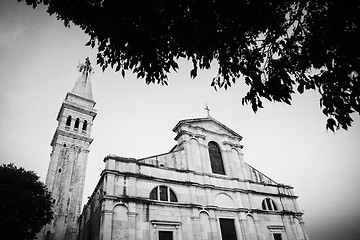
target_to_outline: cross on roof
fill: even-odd
[[[209,118],[210,114],[210,110],[211,111],[208,106],[206,102],[206,105],[204,109],[207,111],[207,115]]]

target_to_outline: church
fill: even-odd
[[[57,119],[59,123],[51,143],[53,148],[46,183],[54,198],[54,220],[44,228],[40,239],[116,240],[272,240],[308,240],[301,212],[297,204],[297,198],[291,186],[278,183],[244,161],[242,140],[242,136],[209,115],[204,118],[182,119],[173,128],[175,144],[168,152],[139,159],[108,155],[103,159],[105,167],[93,192],[80,215],[80,208],[86,172],[87,157],[92,140],[90,136],[91,127],[96,114],[89,75],[91,68],[89,62],[84,64],[81,74],[72,91],[68,93],[62,105]]]

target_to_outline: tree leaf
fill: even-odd
[[[109,0],[95,1],[91,0],[73,1],[53,0],[49,1],[25,0],[27,4],[35,7],[41,3],[48,6],[48,14],[53,14],[68,27],[70,22],[80,27],[91,39],[84,45],[98,48],[98,57],[97,62],[103,70],[120,62],[125,70],[130,70],[147,83],[163,84],[171,70],[177,70],[179,58],[184,58],[192,61],[193,68],[190,72],[190,78],[197,78],[197,68],[209,69],[213,60],[218,63],[218,70],[211,84],[213,88],[230,87],[229,80],[235,83],[235,78],[244,80],[251,92],[243,102],[253,104],[253,96],[290,104],[295,87],[301,95],[305,90],[314,89],[332,99],[340,95],[342,100],[332,103],[331,109],[322,95],[321,105],[327,108],[327,114],[337,120],[344,130],[352,121],[340,117],[349,116],[354,112],[360,113],[359,101],[345,95],[359,96],[359,54],[360,31],[359,17],[360,1],[335,1],[331,0],[317,1],[277,1],[229,1],[213,0],[204,5],[202,1],[155,1],[145,1],[139,4],[135,1],[117,1]]]

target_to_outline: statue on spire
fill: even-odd
[[[81,63],[81,65],[79,62],[79,65],[77,67],[79,71],[80,72],[84,74],[85,74],[85,81],[86,81],[88,76],[93,74],[94,72],[93,67],[92,69],[91,64],[88,56],[85,60],[85,63]]]

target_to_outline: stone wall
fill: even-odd
[[[292,195],[291,187],[283,185],[272,185],[222,176],[211,176],[201,173],[192,171],[175,169],[167,166],[173,165],[161,165],[160,158],[172,160],[173,164],[177,154],[183,155],[182,151],[143,160],[128,159],[119,157],[106,157],[106,168],[102,175],[101,181],[96,191],[104,193],[101,197],[94,195],[92,202],[96,200],[102,207],[101,216],[94,213],[90,215],[89,219],[101,219],[100,230],[99,238],[88,238],[92,239],[133,239],[146,240],[158,239],[158,231],[167,230],[173,232],[174,239],[184,240],[199,239],[218,239],[221,234],[219,223],[219,218],[233,219],[238,239],[256,239],[263,240],[271,238],[273,232],[281,233],[284,239],[306,239],[301,227],[301,214],[297,213],[296,197]],[[150,190],[158,186],[166,186],[175,192],[178,202],[165,202],[149,199]],[[272,198],[278,207],[278,211],[264,211],[261,204],[265,197]],[[86,228],[81,231],[80,239],[85,239],[86,232]],[[90,204],[84,210],[83,214],[87,212]],[[249,166],[246,171],[252,171]]]

